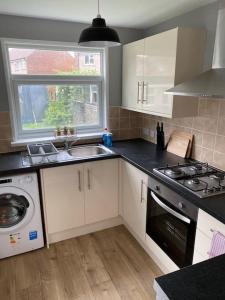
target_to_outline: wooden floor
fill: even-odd
[[[155,299],[155,294],[153,288],[153,283],[154,277],[160,275],[161,271],[153,262],[126,229],[123,225],[61,242],[51,245],[50,249],[45,248],[17,256],[1,260],[0,263],[0,299],[5,300],[25,300],[29,299],[36,300],[58,300],[77,299],[81,300],[98,299],[111,299],[115,300],[124,299],[134,300],[143,299]]]

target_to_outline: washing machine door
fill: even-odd
[[[34,213],[34,205],[31,196],[23,190],[15,187],[0,188],[0,232],[7,232],[16,230],[22,226],[25,226],[31,219]]]

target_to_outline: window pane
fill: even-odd
[[[32,49],[16,48],[9,48],[9,55],[11,71],[12,74],[42,75],[100,75],[101,71],[101,66],[100,68],[101,61],[101,57],[100,52],[92,53],[94,52],[87,53],[83,52],[65,51],[60,51]]]
[[[20,108],[22,127],[23,130],[41,129],[52,128],[67,126],[86,126],[99,125],[99,86],[96,84],[76,84],[70,85],[66,84],[50,85],[28,85],[24,84],[18,86]]]

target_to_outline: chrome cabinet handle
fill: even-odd
[[[140,95],[140,86],[142,86],[142,83],[138,81],[137,102],[138,103],[142,101],[142,99],[140,99],[139,95]],[[142,98],[142,97],[141,98]]]
[[[89,191],[91,189],[90,178],[90,171],[88,168],[87,172],[88,186]]]
[[[145,95],[145,90],[146,92],[146,96],[147,96],[147,90],[148,84],[143,81],[143,92],[142,103],[149,101],[147,99],[147,97],[146,98]]]
[[[189,224],[191,223],[191,220],[188,218],[180,214],[169,207],[165,204],[152,192],[151,191],[151,195],[152,197],[159,206],[160,206],[165,210],[177,218]]]
[[[142,203],[144,199],[143,198],[143,185],[144,183],[142,179],[141,181],[141,203]]]
[[[78,171],[78,188],[81,193],[81,173],[79,169]]]

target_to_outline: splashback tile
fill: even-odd
[[[220,101],[216,99],[210,99],[200,98],[199,101],[199,116],[210,117],[212,117],[217,118],[218,116],[219,111],[219,107]]]

